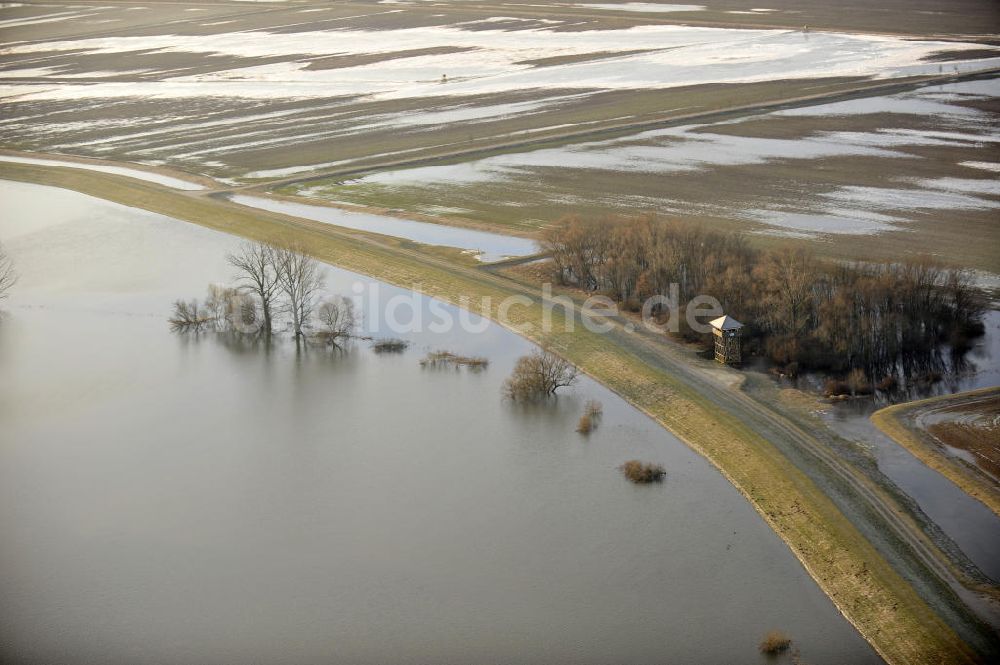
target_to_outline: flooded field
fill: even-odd
[[[402,0],[98,4],[0,3],[0,164],[9,176],[76,190],[0,181],[0,239],[22,275],[0,319],[0,659],[5,663],[470,663],[488,657],[501,663],[771,663],[757,645],[774,628],[792,635],[793,649],[778,660],[823,664],[881,662],[830,597],[891,662],[937,662],[968,647],[983,655],[996,652],[996,608],[969,584],[1000,579],[1000,522],[995,514],[875,429],[860,399],[815,412],[808,394],[764,402],[778,387],[769,377],[737,374],[621,327],[607,340],[584,334],[555,337],[560,353],[683,436],[725,474],[613,393],[587,378],[544,404],[518,405],[501,400],[501,383],[532,343],[463,310],[329,266],[325,290],[356,299],[364,336],[341,349],[293,342],[285,332],[272,344],[234,334],[173,334],[166,323],[173,303],[235,278],[224,257],[239,240],[172,217],[259,239],[301,241],[304,252],[460,303],[466,295],[524,295],[507,273],[477,269],[455,249],[487,261],[533,254],[540,229],[563,215],[658,214],[745,233],[757,245],[810,245],[826,259],[893,260],[925,254],[974,271],[981,285],[1000,284],[1000,8],[987,0],[850,2],[727,0],[694,4],[615,2],[508,3]],[[966,365],[928,389],[941,392],[1000,382],[997,314]],[[442,350],[490,359],[484,371],[422,367],[424,354]],[[633,487],[617,468],[632,457],[665,466],[665,483]],[[585,403],[603,401],[605,414],[590,437],[575,431]],[[401,353],[376,353],[373,340],[400,335],[410,344]],[[465,328],[428,326],[442,311]],[[161,212],[124,207],[77,191]]]
[[[238,243],[229,236],[73,193],[25,184],[0,183],[0,235],[23,275],[0,326],[0,529],[0,624],[4,662],[116,663],[351,662],[466,663],[486,652],[504,663],[555,662],[654,662],[667,653],[684,663],[771,662],[757,653],[757,642],[766,630],[782,628],[811,663],[879,662],[776,536],[723,477],[660,427],[590,380],[584,381],[553,403],[526,409],[500,401],[500,382],[531,344],[489,322],[473,320],[480,332],[407,332],[412,347],[400,355],[376,355],[362,342],[342,353],[279,342],[268,350],[240,338],[173,336],[165,323],[173,299],[201,295],[207,283],[231,277],[223,256]],[[408,293],[329,267],[328,290],[341,294],[364,293],[366,331],[377,336],[388,334],[382,309],[390,298]],[[417,360],[438,347],[490,358],[484,372],[422,370]],[[622,479],[615,466],[634,456],[660,462],[669,470],[662,487],[634,487]],[[573,430],[585,399],[604,402],[602,426],[585,440]]]
[[[0,110],[0,141],[6,147],[177,167],[233,181],[278,178],[346,165],[442,153],[617,124],[841,89],[863,82],[940,73],[945,54],[949,73],[1000,66],[1000,52],[977,42],[803,29],[798,9],[785,16],[795,26],[734,29],[730,24],[784,13],[780,7],[773,12],[650,3],[505,5],[502,10],[464,3],[353,2],[335,5],[268,3],[248,12],[245,3],[164,7],[112,6],[5,5],[0,10]],[[722,11],[726,27],[674,24],[670,16],[707,16]]]
[[[707,125],[691,125],[639,133],[616,139],[500,155],[465,163],[381,172],[341,182],[312,182],[284,187],[280,192],[422,211],[432,204],[452,209],[439,215],[523,228],[542,226],[567,213],[610,214],[651,211],[663,216],[701,219],[751,233],[816,240],[843,247],[841,255],[878,258],[877,252],[929,253],[953,263],[1000,273],[1000,231],[995,223],[1000,205],[1000,119],[995,108],[1000,95],[1000,78],[928,87],[909,93],[808,106]],[[985,241],[972,246],[966,241],[971,235]]]
[[[961,404],[936,410],[929,410],[918,415],[915,420],[915,425],[924,430],[940,445],[945,454],[964,461],[978,469],[991,479],[994,484],[1000,485],[1000,392],[973,404]]]

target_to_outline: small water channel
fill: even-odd
[[[873,452],[881,471],[918,504],[920,508],[965,554],[981,571],[993,579],[1000,582],[1000,519],[982,503],[972,498],[947,478],[924,464],[904,448],[880,431],[870,420],[871,413],[891,403],[882,397],[874,398],[857,398],[833,404],[823,416],[828,425],[845,438],[859,442]],[[940,381],[911,388],[893,401],[900,402],[1000,385],[1000,310],[990,310],[984,317],[986,334],[975,342],[973,348],[965,355],[960,369],[949,364]],[[820,391],[821,381],[817,376],[806,376],[799,380],[799,385],[809,390]]]
[[[23,157],[8,155],[0,155],[0,162],[4,162],[52,167],[82,169],[120,175],[156,183],[176,189],[192,191],[202,190],[206,188],[197,183],[145,170],[126,167],[56,159]]]
[[[328,206],[305,204],[247,195],[232,195],[229,199],[238,204],[313,220],[333,225],[408,239],[425,244],[452,247],[474,252],[481,261],[490,262],[512,257],[529,255],[539,251],[535,241],[523,238],[438,224],[350,211]]]

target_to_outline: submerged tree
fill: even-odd
[[[14,268],[12,261],[6,253],[2,245],[0,245],[0,300],[6,298],[9,290],[16,282],[18,278],[18,274]]]
[[[266,336],[272,333],[272,316],[274,304],[281,287],[275,260],[277,251],[274,247],[266,244],[245,241],[236,252],[227,255],[228,263],[239,270],[239,279],[242,289],[255,295],[259,301],[262,318],[261,330]]]
[[[304,335],[303,329],[311,318],[316,308],[319,296],[324,284],[325,278],[318,262],[304,253],[297,245],[273,249],[274,263],[278,283],[286,298],[286,309],[291,318],[292,326],[296,339]]]
[[[317,318],[321,329],[316,333],[316,337],[329,344],[339,345],[341,341],[350,338],[353,334],[358,322],[353,303],[350,299],[342,296],[338,296],[322,301],[317,310]]]
[[[174,332],[198,332],[215,322],[215,316],[209,311],[201,306],[197,300],[186,301],[176,300],[173,307],[173,314],[169,320],[171,328]]]
[[[236,289],[218,284],[210,284],[208,288],[208,295],[204,303],[207,314],[213,318],[216,328],[220,330],[228,329],[237,319],[239,315],[239,307]]]
[[[511,375],[503,384],[503,394],[511,400],[528,400],[542,398],[555,394],[559,388],[572,385],[577,380],[578,372],[576,367],[561,357],[545,349],[539,349],[528,355],[521,357],[517,362]]]

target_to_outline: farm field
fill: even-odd
[[[928,252],[949,263],[1000,272],[1000,229],[995,222],[1000,206],[1000,115],[996,113],[1000,79],[987,80],[923,87],[911,92],[800,107],[715,123],[684,125],[604,140],[504,154],[466,162],[377,172],[341,181],[309,181],[276,189],[281,194],[392,208],[512,228],[520,232],[541,227],[567,214],[602,215],[654,213],[664,217],[698,220],[711,227],[745,231],[761,239],[802,239],[820,242],[826,252],[847,259],[882,259]],[[968,243],[969,236],[983,239],[983,243]]]
[[[808,241],[839,258],[883,259],[895,253],[932,254],[947,262],[998,273],[996,224],[998,151],[997,78],[969,73],[1000,68],[1000,53],[980,28],[997,18],[984,2],[905,12],[906,19],[867,28],[842,26],[818,3],[776,3],[772,11],[732,4],[675,6],[551,4],[543,19],[539,8],[513,4],[352,2],[333,5],[307,3],[206,4],[9,5],[0,20],[0,148],[145,165],[213,179],[219,188],[248,188],[339,205],[351,204],[448,224],[491,227],[526,237],[562,215],[652,213],[745,231],[761,242]],[[905,30],[920,30],[923,16],[934,16],[938,28],[917,38]],[[877,22],[879,11],[858,9],[853,19]],[[969,245],[969,235],[988,241]]]

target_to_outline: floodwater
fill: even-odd
[[[834,405],[824,418],[829,425],[842,436],[860,442],[874,454],[880,470],[917,503],[919,507],[962,551],[982,572],[994,580],[1000,581],[1000,518],[983,504],[967,494],[947,478],[924,464],[903,447],[881,432],[870,420],[871,413],[885,405],[865,398]],[[919,392],[915,391],[899,401],[961,392],[1000,385],[1000,310],[991,310],[983,317],[986,333],[965,356],[962,371],[946,371],[942,380]]]
[[[830,235],[871,235],[900,230],[927,214],[954,211],[961,217],[969,213],[989,213],[1000,209],[1000,183],[978,175],[997,168],[993,160],[1000,137],[995,114],[965,104],[1000,98],[1000,79],[995,79],[931,86],[904,93],[795,108],[711,124],[687,125],[639,132],[630,136],[491,156],[459,164],[437,165],[370,173],[348,183],[319,181],[305,186],[301,193],[319,198],[332,197],[345,201],[378,200],[370,194],[401,195],[409,201],[465,208],[481,214],[485,188],[491,186],[489,200],[510,205],[526,203],[563,209],[568,205],[620,210],[625,201],[642,210],[655,210],[667,215],[711,214],[769,225],[765,233],[806,238]],[[779,181],[779,196],[744,191],[732,184],[736,166],[746,178],[762,178],[767,169],[794,163],[804,175]],[[815,119],[807,133],[794,137],[739,135],[744,123],[752,134],[759,124],[776,128],[790,119],[800,122],[805,118]],[[856,157],[868,165],[848,178],[824,178],[825,161]],[[926,172],[926,159],[913,152],[922,149],[944,151],[935,159],[942,177],[915,177],[910,174]],[[834,131],[825,127],[823,118],[848,118],[867,123],[863,129]],[[914,129],[907,125],[924,116],[936,118],[938,130]],[[704,187],[713,178],[725,180],[725,186]],[[657,186],[648,185],[649,176],[662,177]],[[891,178],[875,177],[868,171],[893,174]],[[567,169],[578,177],[566,178]],[[952,176],[965,171],[969,177]],[[574,180],[587,185],[573,187]]]
[[[362,342],[343,353],[279,341],[270,349],[222,336],[173,336],[165,321],[174,298],[200,296],[207,283],[231,277],[223,255],[238,244],[231,236],[66,191],[26,184],[0,183],[0,235],[23,274],[0,329],[0,661],[14,663],[452,663],[766,663],[756,643],[771,628],[786,630],[809,663],[872,663],[880,660],[815,585],[786,547],[724,478],[667,432],[598,385],[586,379],[551,403],[530,409],[501,401],[500,383],[530,344],[507,330],[469,315],[481,331],[409,332],[410,349],[399,355],[376,355]],[[362,286],[368,332],[386,336],[385,323],[391,297],[412,295],[369,280],[329,267],[328,290],[349,295]],[[423,370],[417,361],[432,347],[490,357],[484,372]],[[631,457],[662,463],[669,471],[663,485],[640,487],[627,484],[614,467]],[[598,430],[585,439],[573,431],[586,399],[601,399],[605,414]],[[433,301],[421,297],[417,311],[431,313]]]
[[[507,257],[526,256],[539,251],[534,240],[444,225],[343,210],[335,207],[304,204],[246,195],[232,195],[229,199],[238,204],[313,220],[333,225],[408,239],[419,243],[459,248],[476,253],[479,260],[486,262],[498,261]]]
[[[132,178],[153,182],[176,189],[193,191],[206,189],[205,187],[196,183],[178,178],[133,168],[88,163],[65,160],[19,157],[10,155],[0,155],[0,162],[5,162],[67,168],[71,168],[96,171],[126,176]]]
[[[924,464],[907,450],[885,435],[869,420],[870,409],[835,408],[825,420],[842,436],[862,442],[873,452],[880,470],[917,503],[919,507],[959,548],[978,569],[993,580],[1000,581],[1000,518],[983,504],[970,496],[947,478]]]
[[[946,63],[949,73],[995,68],[1000,58],[976,58],[977,43],[903,39],[898,37],[774,29],[736,29],[653,24],[618,29],[560,30],[562,19],[540,28],[538,19],[492,17],[479,20],[393,29],[368,29],[343,25],[321,30],[240,30],[234,25],[198,34],[135,34],[15,43],[4,51],[17,60],[5,69],[10,77],[28,80],[26,84],[8,83],[0,88],[0,96],[18,103],[44,100],[177,99],[208,96],[259,99],[359,96],[383,100],[466,96],[537,89],[560,90],[636,90],[700,85],[849,76],[884,78],[939,73],[944,65],[925,59],[941,51],[970,51],[970,58]],[[130,63],[130,56],[152,51],[212,55],[221,60],[207,71],[180,74],[175,65],[152,63],[143,81],[42,84],[36,79],[64,75],[74,68],[68,55],[115,55]],[[386,53],[385,44],[400,52],[447,47],[447,52],[399,58],[389,58],[331,69],[310,67],[310,60],[335,54],[366,55]],[[616,56],[533,68],[529,61],[554,55],[586,55],[601,52]],[[39,70],[34,55],[45,52],[47,69]],[[447,85],[441,86],[441,73],[447,73]]]

